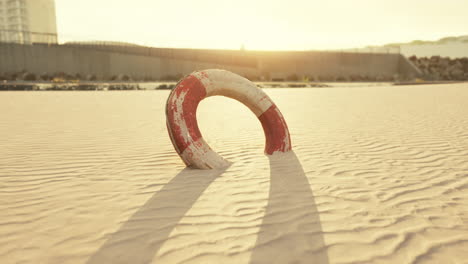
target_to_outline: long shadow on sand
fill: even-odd
[[[270,187],[269,200],[256,244],[249,263],[328,263],[328,256],[326,250],[320,221],[313,194],[302,167],[294,152],[269,156],[270,168]],[[113,233],[99,250],[88,260],[87,264],[122,263],[128,263],[137,264],[150,263],[172,231],[210,184],[218,177],[223,174],[225,170],[202,170],[184,169],[142,206],[117,232]]]
[[[167,184],[144,204],[116,233],[112,234],[100,249],[88,260],[87,264],[122,263],[128,263],[137,264],[150,263],[154,256],[169,236],[171,232],[181,219],[212,182],[226,170],[195,170],[186,168],[179,173]]]
[[[328,256],[324,241],[321,223],[313,194],[301,164],[294,152],[291,152],[269,156],[270,168],[270,187],[269,200],[260,230],[258,238],[252,254],[250,263],[329,263]]]

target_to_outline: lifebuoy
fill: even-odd
[[[197,107],[200,101],[209,96],[222,95],[240,101],[249,108],[258,118],[262,125],[266,139],[265,154],[270,155],[276,152],[286,152],[291,150],[290,134],[286,123],[280,111],[270,98],[259,88],[255,84],[244,78],[229,71],[213,69],[195,72],[187,76],[179,82],[169,95],[166,106],[167,128],[172,142],[177,152],[187,166],[203,169],[220,168],[229,165],[227,161],[209,147],[203,138],[198,127],[196,116]]]

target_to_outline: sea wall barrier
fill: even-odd
[[[132,80],[137,81],[176,80],[187,74],[196,70],[215,68],[219,68],[231,71],[247,77],[252,80],[277,81],[302,81],[306,80],[317,81],[389,81],[414,78],[420,74],[411,62],[399,54],[360,53],[321,51],[291,51],[287,52],[269,51],[215,50],[178,49],[157,48],[85,45],[45,45],[41,44],[27,45],[4,43],[0,43],[0,79],[7,80],[50,80],[54,78],[92,80]]]

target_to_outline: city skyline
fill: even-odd
[[[211,0],[195,1],[161,1],[135,0],[131,2],[125,0],[103,1],[84,0],[80,1],[66,0],[56,0],[59,37],[61,42],[76,40],[81,41],[94,40],[121,41],[151,46],[185,48],[239,49],[243,46],[247,49],[274,50],[342,49],[409,41],[418,39],[433,40],[448,36],[467,35],[468,16],[464,14],[468,7],[468,3],[460,0],[446,0],[442,6],[439,1],[375,1],[367,0],[345,1],[333,0],[325,2],[292,0],[287,2],[261,0],[252,2],[242,0],[221,2]]]

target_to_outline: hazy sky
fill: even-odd
[[[447,36],[468,35],[468,0],[318,0],[237,0],[233,1],[209,0],[56,0],[58,30],[61,41],[76,40],[103,40],[122,41],[161,47],[240,49],[242,44],[247,49],[267,49],[298,50],[351,48],[395,42],[404,42],[417,39],[432,40]]]

